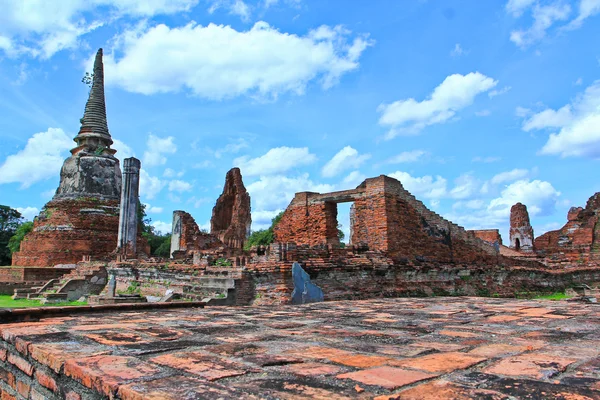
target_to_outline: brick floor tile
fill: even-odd
[[[178,369],[197,375],[211,381],[217,380],[222,378],[246,374],[251,369],[241,364],[216,358],[209,354],[192,351],[183,351],[175,353],[161,355],[150,359],[152,362]]]
[[[416,371],[406,370],[401,368],[397,368],[385,366],[376,368],[341,374],[336,376],[339,379],[350,379],[368,385],[380,386],[387,389],[391,390],[423,380],[435,377],[437,375]]]
[[[552,377],[560,372],[564,371],[567,366],[578,360],[574,358],[569,359],[560,357],[553,355],[541,353],[529,353],[518,356],[504,359],[484,369],[483,372],[493,374],[512,376],[524,376],[539,379],[547,379]]]
[[[470,355],[458,352],[449,352],[445,353],[438,353],[404,360],[400,360],[392,365],[412,368],[430,372],[443,373],[447,373],[459,369],[465,369],[485,360],[487,359],[484,357]]]
[[[88,388],[94,389],[107,396],[112,397],[119,385],[135,379],[145,378],[149,378],[159,373],[160,369],[153,365],[142,361],[133,357],[128,357],[105,355],[101,355],[77,359],[66,360],[64,367],[64,372],[66,376],[74,378]]]
[[[336,374],[340,372],[342,368],[338,366],[328,364],[318,363],[310,362],[312,363],[303,363],[286,365],[282,370],[303,376],[323,376],[332,375]]]

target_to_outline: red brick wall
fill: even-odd
[[[480,239],[490,243],[494,243],[496,242],[501,245],[502,245],[502,239],[498,229],[488,229],[484,230],[471,230],[467,232],[472,232],[476,237]]]
[[[34,222],[34,230],[26,236],[21,244],[20,251],[13,255],[13,266],[24,266],[51,267],[58,264],[73,264],[82,260],[83,256],[90,256],[94,259],[101,259],[106,257],[116,249],[118,232],[119,206],[119,201],[104,201],[87,199],[52,201],[48,203]],[[103,213],[91,211],[102,209]]]

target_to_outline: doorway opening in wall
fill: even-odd
[[[520,242],[519,238],[516,238],[515,241],[515,247],[516,251],[519,251],[520,249]]]
[[[346,202],[342,203],[337,203],[337,220],[338,236],[340,239],[340,245],[343,247],[347,246],[350,240],[350,229],[351,225],[350,220],[350,208],[355,203],[351,202]]]

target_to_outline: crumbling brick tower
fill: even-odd
[[[24,238],[19,251],[13,255],[12,263],[16,266],[44,266],[49,267],[59,264],[71,264],[82,260],[83,256],[98,258],[107,256],[116,248],[119,222],[119,205],[121,186],[121,173],[118,159],[113,155],[117,152],[110,147],[113,143],[107,125],[103,77],[102,49],[99,49],[95,57],[93,83],[85,109],[78,135],[74,138],[77,146],[71,150],[71,156],[65,160],[60,173],[60,184],[52,200],[44,206],[39,216],[35,218],[33,231]]]
[[[242,249],[246,240],[250,233],[251,221],[250,197],[243,183],[240,168],[232,168],[226,175],[226,179],[223,192],[217,200],[212,212],[211,223],[211,233],[224,243],[228,247],[233,248]]]
[[[534,251],[534,233],[530,221],[526,206],[519,202],[511,207],[510,218],[510,229],[509,233],[510,241],[510,248],[520,252],[531,253]]]

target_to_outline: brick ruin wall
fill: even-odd
[[[534,250],[534,233],[526,206],[521,203],[517,203],[512,206],[510,211],[509,248],[526,253],[532,253]]]
[[[107,257],[116,249],[119,217],[119,201],[115,200],[107,201],[85,198],[80,199],[52,201],[46,204],[39,216],[34,220],[34,228],[23,240],[20,247],[20,251],[13,255],[13,266],[26,266],[49,267],[60,264],[74,264],[82,260],[84,256],[90,256],[94,259],[101,259]]]
[[[548,232],[535,239],[535,249],[538,255],[545,257],[548,264],[559,266],[571,266],[598,265],[600,261],[600,223],[599,219],[600,205],[600,193],[595,193],[588,201],[585,208],[575,207],[570,209],[567,217],[568,221],[561,229]]]
[[[471,232],[478,238],[489,243],[497,243],[502,246],[502,239],[500,233],[498,229],[485,229],[483,230],[468,230]]]
[[[402,187],[399,181],[385,176],[367,179],[357,189],[323,194],[304,192],[296,194],[274,231],[276,242],[313,246],[338,245],[337,230],[337,203],[353,201],[352,246],[359,246],[363,245],[374,251],[379,251],[400,259],[417,259],[435,262],[456,262],[477,263],[490,265],[497,262],[498,251],[490,244],[480,239],[476,235],[430,211],[423,204]]]
[[[241,173],[239,168],[232,168],[226,175],[226,179],[223,191],[217,200],[212,212],[211,223],[211,233],[217,237],[227,246],[230,248],[242,249],[247,238],[250,232],[251,222],[251,206],[250,197],[243,183]]]
[[[200,230],[194,218],[189,213],[179,210],[173,212],[173,225],[171,241],[171,255],[178,251],[177,257],[185,257],[190,256],[193,251],[215,249],[224,245],[215,235],[209,234]]]
[[[20,267],[0,267],[0,295],[12,295],[15,289],[27,288],[36,286],[40,286],[44,284],[49,280],[59,278],[69,273],[71,270],[70,268]]]

